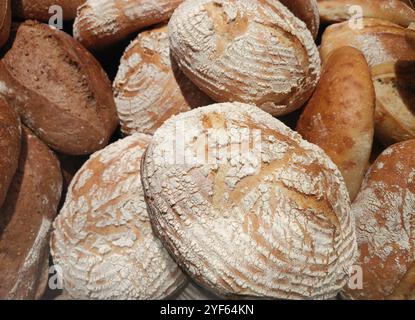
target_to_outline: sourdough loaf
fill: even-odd
[[[176,9],[169,23],[169,35],[172,54],[185,75],[214,100],[220,102],[236,101],[254,104],[273,115],[280,115],[288,113],[302,106],[310,96],[318,81],[320,70],[320,59],[312,35],[303,22],[297,18],[284,6],[279,1],[237,0],[187,0]]]
[[[13,15],[18,18],[23,19],[32,19],[40,21],[48,22],[51,16],[55,15],[55,11],[49,9],[53,6],[60,6],[62,9],[63,18],[66,20],[73,20],[76,16],[77,8],[86,1],[84,0],[12,0],[13,8]]]
[[[320,23],[320,19],[318,7],[316,0],[279,0],[285,6],[297,17],[306,23],[307,26],[310,31],[315,39],[318,35]]]
[[[57,208],[61,194],[62,179],[58,161],[52,152],[32,133],[25,127],[22,131],[22,144],[18,171],[9,189],[8,195],[2,208],[0,216],[0,299],[37,299],[41,297],[47,284],[49,255],[49,239],[52,222],[57,212]]]
[[[58,151],[67,154],[76,155],[89,154],[105,146],[118,123],[111,85],[106,75],[97,61],[78,43],[71,37],[65,33],[51,28],[47,25],[32,21],[28,21],[18,26],[12,46],[0,63],[0,93],[4,94],[20,115],[23,123],[29,127],[47,144]]]
[[[0,3],[0,47],[2,47],[7,41],[9,36],[11,25],[11,0],[2,0]]]

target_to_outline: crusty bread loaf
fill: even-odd
[[[2,0],[0,3],[0,47],[1,47],[5,44],[8,39],[10,31],[11,25],[11,0]]]
[[[328,298],[334,296],[345,284],[348,278],[348,268],[353,264],[356,247],[353,219],[350,213],[349,197],[341,173],[324,152],[320,148],[305,141],[297,134],[273,117],[256,107],[238,103],[228,103],[199,108],[171,118],[155,133],[143,158],[142,167],[142,178],[146,200],[155,232],[176,260],[197,283],[221,296],[276,298]]]
[[[392,146],[385,151],[381,155],[372,166],[365,179],[361,191],[352,207],[352,212],[356,219],[357,238],[360,251],[359,263],[363,271],[362,277],[363,281],[362,289],[346,288],[344,295],[349,298],[362,299],[413,298],[415,294],[413,269],[415,260],[414,242],[415,186],[415,140],[410,140]]]
[[[114,83],[114,95],[122,132],[127,135],[137,132],[151,134],[165,122],[168,118],[181,112],[188,111],[192,108],[211,104],[211,99],[202,92],[189,80],[183,74],[177,67],[176,63],[171,60],[167,30],[167,26],[162,26],[149,31],[142,32],[129,46],[122,57],[118,73]]]
[[[0,209],[3,204],[9,187],[18,166],[20,147],[20,122],[17,115],[15,113],[9,106],[6,100],[0,95]]]
[[[80,7],[74,24],[74,37],[86,47],[90,49],[102,49],[120,40],[125,38],[132,33],[136,32],[145,27],[150,26],[165,21],[170,17],[174,10],[183,0],[131,0],[127,1],[119,0],[87,0],[85,4]]]
[[[18,18],[23,19],[32,19],[40,21],[48,22],[50,18],[55,12],[50,13],[49,10],[51,6],[59,6],[62,8],[63,18],[66,20],[73,20],[76,16],[77,8],[87,0],[12,0],[13,8],[13,15]]]
[[[93,155],[78,172],[71,184],[64,206],[54,224],[54,230],[51,243],[53,262],[62,268],[64,288],[73,299],[161,299],[169,296],[186,283],[186,277],[153,234],[147,211],[140,179],[140,164],[141,156],[152,137],[142,134],[135,134],[108,146]]]
[[[114,101],[110,82],[101,67],[92,55],[71,37],[65,33],[33,21],[27,21],[17,27],[16,35],[11,48],[2,60],[0,67],[0,92],[6,96],[10,103],[19,113],[23,123],[29,127],[48,145],[60,152],[73,155],[89,154],[105,146],[118,123]]]
[[[351,47],[342,47],[333,52],[325,63],[319,84],[312,98],[308,103],[297,125],[297,131],[307,140],[321,147],[331,158],[341,171],[347,185],[351,200],[355,198],[359,190],[367,168],[372,148],[374,131],[375,94],[369,67],[362,53]]]
[[[62,179],[58,161],[51,151],[32,133],[25,127],[22,131],[22,144],[18,171],[9,189],[8,195],[2,208],[0,216],[0,299],[39,299],[44,291],[47,283],[49,255],[49,239],[52,222],[57,212],[57,208],[61,194]]]
[[[297,17],[304,21],[315,39],[318,35],[320,23],[320,19],[318,7],[316,0],[279,0],[284,5]]]
[[[318,0],[318,8],[320,13],[321,21],[324,23],[330,23],[346,21],[353,17],[353,15],[357,13],[353,10],[352,6],[360,6],[364,18],[376,18],[386,20],[407,27],[410,23],[415,21],[415,10],[411,7],[400,0]]]
[[[288,113],[302,106],[309,98],[318,82],[320,71],[320,59],[312,35],[304,23],[297,18],[284,6],[279,1],[269,0],[262,1],[254,0],[217,0],[187,0],[176,9],[169,23],[169,35],[172,54],[185,75],[214,100],[220,102],[236,101],[254,104],[273,115],[280,115]]]
[[[415,51],[409,45],[405,38],[405,28],[385,20],[364,18],[362,21],[363,29],[352,29],[347,22],[340,23],[329,26],[325,31],[323,35],[320,50],[322,60],[325,61],[331,52],[343,46],[351,46],[361,51],[365,56],[369,65],[373,66],[388,62],[400,60],[415,60]]]

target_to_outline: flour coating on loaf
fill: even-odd
[[[237,101],[254,104],[274,115],[286,114],[300,107],[309,97],[318,82],[320,71],[320,58],[312,36],[304,23],[298,19],[280,2],[272,0],[259,1],[253,0],[197,0],[186,1],[176,9],[169,23],[169,36],[172,53],[182,70],[200,89],[219,102]]]
[[[70,186],[66,200],[59,216],[54,223],[54,230],[51,245],[54,262],[62,268],[64,288],[72,298],[81,299],[161,299],[169,296],[184,284],[186,278],[161,244],[153,235],[147,211],[140,179],[140,166],[141,156],[150,140],[150,135],[136,134],[117,142],[91,156],[75,177]]]
[[[338,169],[320,148],[307,142],[280,122],[256,107],[238,103],[228,103],[199,108],[170,119],[156,132],[143,159],[142,177],[145,194],[154,229],[176,260],[196,282],[222,296],[277,298],[331,298],[346,284],[349,266],[353,265],[356,247],[353,218],[350,214],[350,201],[343,179]],[[261,137],[259,153],[229,154],[219,162],[177,162],[166,161],[166,153],[171,145],[169,138],[185,133],[187,139],[181,152],[176,142],[175,151],[192,156],[198,149],[214,150],[219,147],[238,146],[238,134],[241,130],[260,131]],[[207,134],[216,135],[217,141],[206,144],[203,140]]]

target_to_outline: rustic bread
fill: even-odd
[[[113,0],[88,0],[79,9],[74,25],[74,37],[86,47],[90,49],[102,49],[123,39],[131,34],[149,26],[168,20],[175,9],[183,0],[159,0],[155,1],[143,0],[131,0],[127,1]]]
[[[0,47],[2,47],[7,41],[9,36],[11,25],[11,0],[2,0],[0,3]]]
[[[334,296],[345,284],[348,278],[348,268],[353,264],[356,247],[353,219],[350,213],[350,205],[348,193],[340,172],[325,153],[318,147],[307,142],[278,120],[256,107],[238,103],[228,103],[199,108],[171,118],[155,133],[142,161],[142,178],[146,200],[155,232],[179,264],[196,282],[219,296],[231,297],[292,298],[328,298]]]
[[[114,101],[110,82],[99,64],[84,48],[71,37],[65,33],[51,28],[47,25],[31,21],[27,21],[17,27],[16,35],[11,48],[2,60],[0,67],[0,93],[4,94],[20,115],[23,123],[29,127],[48,145],[60,152],[73,155],[89,154],[105,146],[118,123]]]
[[[22,142],[19,166],[0,214],[0,299],[37,299],[41,297],[45,289],[47,282],[49,254],[49,239],[52,222],[57,212],[57,208],[61,194],[62,179],[58,161],[51,151],[31,132],[26,128],[22,129]]]
[[[0,94],[0,209],[3,204],[9,187],[18,166],[21,141],[20,143],[20,122],[16,114],[9,106],[5,99]]]
[[[353,17],[354,11],[349,9],[352,6],[359,6],[362,10],[363,17],[368,18],[376,18],[386,20],[407,27],[411,22],[415,21],[415,10],[400,0],[323,0],[318,0],[318,8],[320,13],[321,21],[324,23],[332,23],[346,21]]]
[[[140,33],[136,40],[134,40],[126,50],[122,58],[117,76],[114,82],[114,95],[122,132],[127,135],[137,132],[152,134],[171,116],[186,111],[192,108],[211,104],[212,101],[189,80],[183,74],[177,67],[176,63],[171,60],[167,30],[167,25]]]
[[[320,71],[320,58],[312,36],[304,23],[297,18],[284,6],[278,1],[242,0],[238,1],[228,0],[187,0],[176,9],[169,23],[169,35],[172,54],[185,75],[214,100],[220,102],[236,101],[254,104],[273,115],[281,115],[286,114],[302,106],[309,98],[318,82]]]
[[[369,67],[362,53],[351,47],[342,47],[333,52],[329,57],[324,65],[320,81],[312,98],[308,103],[297,125],[297,131],[307,140],[321,147],[331,158],[341,171],[347,185],[351,200],[355,198],[359,190],[367,168],[372,148],[374,131],[375,94]]]
[[[62,8],[63,18],[66,20],[72,20],[76,17],[77,9],[79,6],[85,2],[85,0],[12,0],[13,8],[13,15],[18,18],[23,19],[32,19],[47,22],[54,13],[55,12],[49,13],[49,7],[57,5]]]
[[[153,234],[147,211],[140,179],[140,164],[141,156],[152,137],[141,134],[134,134],[107,147],[91,156],[72,181],[65,203],[54,225],[51,247],[54,263],[61,267],[65,291],[74,299],[161,299],[169,296],[186,283],[186,277]]]
[[[314,38],[315,39],[318,35],[320,23],[320,18],[319,14],[318,7],[316,0],[279,0],[285,6],[297,17],[306,23],[307,26]]]
[[[365,179],[361,191],[352,207],[352,212],[356,219],[357,238],[360,251],[359,263],[363,271],[363,289],[346,288],[344,294],[347,298],[362,299],[415,298],[415,291],[414,287],[415,281],[413,271],[415,260],[414,242],[415,186],[415,140],[410,140],[392,146],[385,151],[381,155],[372,166]]]
[[[405,28],[385,20],[364,18],[362,21],[363,29],[354,29],[350,28],[348,22],[344,22],[332,25],[327,28],[323,35],[320,50],[322,60],[325,61],[331,52],[343,46],[351,46],[361,51],[365,56],[369,65],[373,66],[388,62],[400,60],[415,60],[415,52],[408,43],[405,38]]]

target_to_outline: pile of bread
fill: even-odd
[[[38,299],[51,296],[55,274],[63,290],[60,299],[415,299],[415,26],[415,11],[411,1],[391,0],[65,0],[1,0],[0,13],[0,299]],[[61,6],[66,29],[60,30],[48,24],[60,12],[49,8]],[[109,53],[120,48],[123,53],[117,60]],[[106,70],[119,70],[108,78]]]

